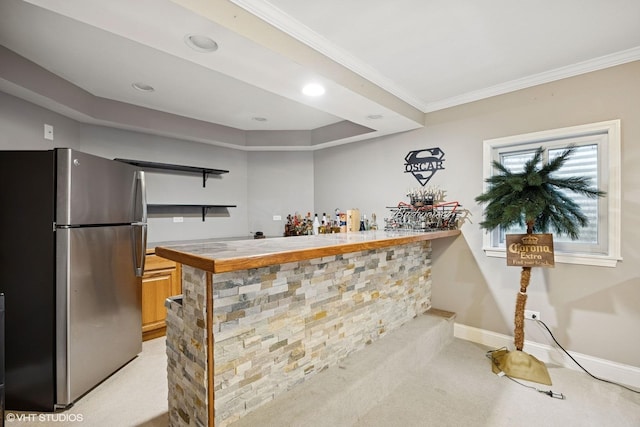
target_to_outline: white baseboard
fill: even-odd
[[[594,376],[614,382],[623,384],[640,389],[640,368],[570,351],[571,356]],[[461,324],[454,323],[454,337],[495,348],[505,347],[513,350],[513,337]],[[524,350],[545,363],[549,363],[583,372],[560,348],[525,340]]]

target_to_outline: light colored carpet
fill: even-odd
[[[636,427],[640,426],[640,395],[617,386],[594,380],[584,373],[564,368],[548,366],[553,385],[548,386],[522,381],[537,388],[561,393],[565,396],[564,400],[556,399],[519,385],[505,377],[499,377],[492,373],[490,361],[485,358],[486,347],[456,339],[434,358],[428,368],[416,373],[391,393],[387,399],[353,425],[358,427],[427,426],[451,427],[458,426],[471,427],[476,426],[561,427]]]
[[[168,423],[167,381],[166,366],[165,337],[143,342],[143,349],[141,354],[77,401],[69,410],[57,413],[40,413],[10,412],[5,415],[5,426],[36,427],[65,427],[69,426],[96,427],[135,427],[166,427]]]
[[[331,418],[320,412],[322,396],[314,395],[316,409],[309,414],[315,419],[312,425],[332,427],[430,427],[476,426],[561,427],[640,427],[640,395],[610,384],[599,382],[578,371],[550,366],[549,371],[554,384],[551,389],[566,396],[566,400],[558,400],[520,386],[505,378],[498,377],[491,372],[490,363],[485,357],[486,348],[470,342],[455,339],[431,359],[427,367],[407,366],[401,378],[391,390],[360,390],[360,398],[366,398],[369,393],[383,393],[387,396],[355,422],[325,424],[322,420]],[[165,342],[164,338],[144,342],[142,354],[78,401],[74,407],[58,415],[82,415],[82,421],[8,421],[5,426],[61,426],[106,427],[164,427],[168,426]],[[303,426],[295,423],[282,423],[282,417],[270,410],[268,404],[253,413],[255,427],[279,426]],[[276,399],[291,403],[293,390]],[[385,369],[384,364],[378,363],[370,369]],[[321,375],[330,374],[330,368]],[[546,390],[550,387],[535,385]],[[341,390],[328,390],[339,394]],[[18,416],[25,413],[11,413]]]

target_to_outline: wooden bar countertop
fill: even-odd
[[[458,236],[461,230],[449,230],[426,232],[376,230],[359,232],[324,234],[304,236],[222,241],[218,239],[181,242],[156,246],[155,251],[159,256],[212,273],[221,273],[255,268],[353,252],[376,249],[422,241]]]

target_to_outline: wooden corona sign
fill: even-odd
[[[506,244],[507,266],[532,267],[554,267],[555,264],[554,259],[553,238],[553,234],[506,234]]]

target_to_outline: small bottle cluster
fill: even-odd
[[[309,211],[304,216],[298,212],[292,215],[290,213],[285,224],[284,236],[290,236],[311,235],[359,231],[376,230],[377,226],[375,212],[372,216],[372,220],[370,222],[365,215],[361,216],[358,209],[351,209],[343,212],[339,209],[335,209],[334,214],[329,216],[324,212],[320,218],[317,213],[312,216]]]

